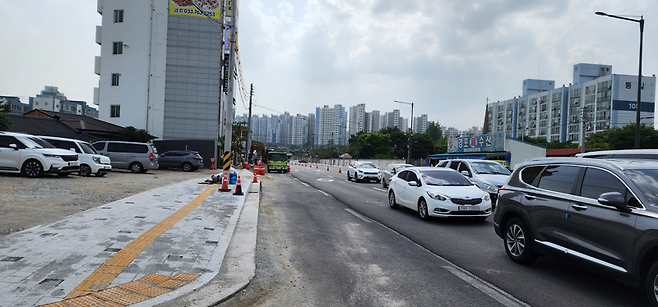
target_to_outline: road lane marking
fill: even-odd
[[[310,185],[304,182],[302,182],[300,181],[301,184],[307,187],[311,186]]]
[[[69,299],[86,295],[93,292],[107,288],[121,272],[123,268],[127,267],[144,249],[154,242],[155,239],[168,230],[193,210],[199,206],[219,185],[215,184],[209,187],[188,204],[177,211],[129,243],[96,270],[70,293],[64,299]]]
[[[345,210],[353,215],[358,218],[362,220],[367,223],[372,223],[372,220],[357,212],[351,209],[347,208]]]
[[[329,194],[321,190],[318,190],[318,191],[326,196],[331,196]]]
[[[386,189],[373,187],[373,189],[379,191],[383,192],[387,192],[387,190]]]
[[[520,301],[514,297],[500,289],[465,270],[454,265],[450,266],[443,266],[443,268],[450,272],[454,275],[461,279],[482,292],[504,305],[509,307],[516,306],[531,306]]]

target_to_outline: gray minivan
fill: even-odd
[[[92,144],[93,147],[101,154],[109,157],[113,168],[128,169],[134,173],[144,173],[151,169],[158,169],[158,153],[156,147],[150,144],[146,143],[119,141],[99,141]]]

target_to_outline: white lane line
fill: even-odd
[[[318,191],[326,196],[331,196],[329,194],[321,190],[318,190]]]
[[[382,188],[377,188],[373,187],[373,189],[379,191],[383,192],[387,192],[387,190]]]
[[[310,185],[304,182],[302,182],[300,181],[301,184],[307,187],[311,186]]]
[[[353,215],[367,223],[372,223],[372,220],[352,210],[348,208],[345,210]]]
[[[471,285],[482,292],[504,305],[509,307],[516,306],[531,306],[527,304],[520,301],[514,297],[500,289],[489,283],[481,279],[469,272],[465,270],[454,265],[450,266],[443,266],[443,268],[447,270],[453,274]]]

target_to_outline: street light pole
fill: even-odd
[[[406,102],[394,100],[395,103],[399,103],[404,104],[411,105],[411,119],[410,117],[411,124],[411,128],[409,133],[408,142],[408,151],[407,164],[411,164],[412,141],[413,125],[413,109],[414,103],[412,102]]]
[[[644,20],[642,15],[639,20],[620,16],[613,15],[598,11],[599,12],[594,13],[597,15],[620,19],[634,22],[638,22],[640,27],[640,34],[639,57],[638,82],[636,112],[636,120],[635,143],[635,148],[638,149],[640,148],[640,136],[641,104],[642,77],[642,60],[643,44],[643,40]]]

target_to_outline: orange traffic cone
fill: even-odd
[[[258,182],[257,177],[257,173],[255,170],[253,173],[253,179],[252,183],[256,183]]]
[[[316,169],[319,168],[318,164],[316,164]]]
[[[341,168],[339,166],[339,173],[341,173]]]
[[[242,193],[241,180],[239,175],[237,178],[237,182],[235,191],[233,195],[244,195],[243,191]]]
[[[327,171],[329,171],[329,166],[327,166]]]
[[[222,181],[222,185],[219,191],[224,192],[230,192],[231,190],[232,189],[228,188],[228,183],[227,172],[224,172],[224,175]]]

